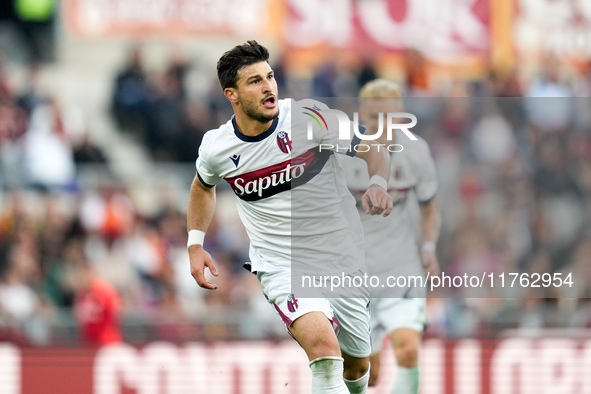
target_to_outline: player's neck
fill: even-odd
[[[252,137],[258,136],[267,130],[272,126],[273,120],[263,123],[250,117],[241,111],[235,111],[235,121],[239,132],[247,136]]]

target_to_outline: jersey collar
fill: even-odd
[[[260,134],[256,136],[249,136],[245,135],[238,130],[235,119],[235,116],[233,115],[231,120],[234,129],[234,133],[236,137],[243,141],[248,142],[257,142],[262,140],[271,135],[275,130],[278,124],[279,117],[274,118],[271,126],[267,130]]]

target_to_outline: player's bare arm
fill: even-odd
[[[356,156],[366,161],[368,168],[368,172],[371,180],[375,176],[381,177],[384,180],[382,185],[376,183],[370,184],[362,198],[362,205],[364,210],[367,214],[374,215],[383,213],[384,217],[390,216],[393,206],[392,198],[387,192],[387,181],[390,175],[390,157],[386,149],[378,149],[374,146],[369,146],[369,149],[359,149]],[[363,153],[362,150],[368,150]]]
[[[440,272],[438,260],[435,251],[441,225],[441,216],[435,200],[431,200],[429,203],[420,205],[421,219],[421,225],[422,241],[420,251],[421,259],[425,273],[430,273],[431,276],[440,274]]]
[[[196,174],[191,186],[187,220],[188,231],[195,230],[206,232],[213,216],[216,202],[215,187],[208,187],[202,184]],[[218,276],[217,270],[213,263],[210,254],[204,250],[202,244],[195,244],[188,247],[191,273],[194,278],[200,287],[207,289],[216,289],[217,285],[207,281],[205,277],[205,268],[207,267],[214,276]]]

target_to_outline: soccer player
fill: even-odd
[[[363,86],[360,92],[359,120],[367,127],[366,134],[372,134],[379,129],[382,116],[383,134],[376,140],[391,151],[390,176],[388,183],[388,192],[393,198],[394,210],[386,220],[378,221],[368,215],[361,215],[365,236],[365,250],[368,275],[375,275],[384,280],[389,276],[400,277],[421,276],[428,272],[432,275],[439,275],[439,266],[435,251],[441,221],[439,211],[434,199],[437,187],[435,166],[427,143],[421,138],[413,134],[417,140],[412,140],[401,130],[397,130],[389,141],[387,131],[387,113],[403,112],[401,91],[397,84],[383,79],[376,79]],[[380,354],[382,343],[386,336],[390,336],[398,366],[392,393],[397,394],[418,393],[419,382],[418,355],[425,318],[426,293],[424,289],[410,285],[405,288],[379,288],[371,291],[371,333],[373,346],[371,358],[370,387],[377,383],[380,366]],[[365,164],[339,157],[344,168],[350,190],[358,197],[365,191],[367,180]],[[420,205],[421,240],[415,240],[410,202]],[[412,190],[416,196],[416,200],[407,198]]]
[[[296,145],[293,140],[298,130],[307,130],[309,117],[302,115],[303,108],[321,115],[330,122],[329,109],[322,103],[309,99],[297,104],[291,100],[278,100],[277,84],[268,61],[268,51],[254,40],[225,52],[217,63],[217,73],[225,95],[232,105],[235,115],[225,124],[206,133],[200,148],[196,175],[191,186],[188,214],[189,239],[188,244],[192,275],[200,286],[207,289],[216,289],[217,285],[206,280],[205,267],[215,276],[219,275],[209,255],[203,248],[203,240],[213,215],[215,204],[215,184],[222,179],[228,182],[236,195],[238,212],[250,238],[250,270],[258,276],[264,295],[286,324],[290,333],[306,351],[312,373],[312,394],[366,393],[368,384],[370,347],[368,297],[342,298],[301,298],[291,292],[291,267],[295,256],[308,256],[307,264],[322,267],[329,266],[348,274],[356,272],[364,258],[362,229],[354,199],[348,191],[343,174],[335,158],[334,152],[355,154],[354,150],[345,148],[351,144],[360,145],[361,141],[340,141],[333,123],[326,129],[314,126],[313,134]],[[370,149],[358,154],[367,164],[369,180],[362,201],[368,214],[386,216],[392,211],[392,199],[386,192],[386,180],[389,176],[389,156],[381,150]],[[292,196],[296,191],[310,197],[306,216],[298,218],[305,228],[292,235]],[[320,150],[320,143],[334,148]]]

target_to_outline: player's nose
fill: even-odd
[[[272,80],[268,79],[265,79],[263,85],[263,92],[266,93],[272,92],[273,88],[273,85]]]

